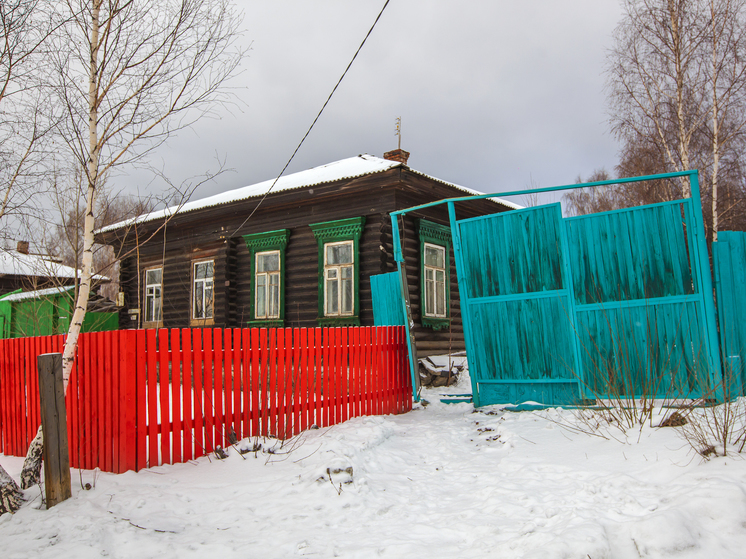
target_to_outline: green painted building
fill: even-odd
[[[0,339],[64,334],[68,330],[74,306],[74,285],[27,292],[19,290],[0,296]],[[118,314],[112,303],[106,303],[102,297],[94,296],[89,300],[88,309],[83,323],[82,332],[92,332],[118,329]]]

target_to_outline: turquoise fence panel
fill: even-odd
[[[569,326],[569,302],[566,295],[518,300],[504,300],[470,303],[472,326],[480,340],[470,358],[470,371],[474,360],[479,364],[479,380],[491,380],[541,381],[546,380],[576,380],[573,372],[574,356],[573,352],[574,334]]]
[[[744,367],[746,356],[746,287],[746,232],[718,232],[718,241],[713,243],[713,264],[718,307],[718,319],[720,331],[720,340],[724,369],[732,378],[731,389],[743,396],[746,385],[746,371]]]
[[[692,397],[711,392],[719,372],[713,365],[718,360],[717,347],[711,347],[701,286],[703,286],[692,233],[697,229],[691,208],[692,200],[682,200],[566,219],[572,272],[574,300],[581,359],[580,366],[590,392],[599,397],[629,396]]]
[[[592,394],[599,397],[618,396],[639,397],[645,395],[659,398],[676,397],[698,397],[707,391],[710,372],[710,361],[700,303],[692,301],[673,303],[639,305],[577,311],[578,336],[581,347],[581,362],[586,384]]]
[[[644,299],[691,294],[693,290],[692,270],[689,258],[689,247],[680,201],[576,217],[566,220],[573,280],[575,301],[580,304],[585,304]]]
[[[560,243],[560,227],[561,209],[559,203],[545,206],[458,221],[461,238],[469,240],[462,245],[464,268],[463,282],[467,296],[471,298],[509,295],[561,289],[563,285]]]
[[[375,275],[370,277],[374,318],[374,326],[392,326],[405,325],[405,317],[402,305],[401,281],[399,272],[386,273],[388,274]]]

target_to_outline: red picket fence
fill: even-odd
[[[325,428],[356,416],[401,413],[411,410],[412,392],[403,327],[353,327],[349,328],[128,330],[82,334],[66,398],[71,466],[117,473],[167,463],[185,462],[229,444],[230,437],[270,436],[286,439],[314,425]],[[62,351],[64,336],[0,340],[0,451],[8,455],[23,456],[40,423],[37,355]]]

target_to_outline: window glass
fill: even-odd
[[[279,250],[275,252],[269,252],[257,253],[257,272],[280,271],[280,257]]]
[[[426,245],[425,250],[425,266],[432,266],[441,268],[445,268],[445,251],[443,247],[439,247],[431,245]]]
[[[339,283],[337,277],[337,270],[329,270],[327,275],[326,290],[326,315],[335,315],[339,314]]]
[[[445,294],[445,275],[443,271],[437,269],[435,276],[435,311],[438,316],[445,316],[445,303],[446,299]]]
[[[204,285],[201,281],[195,284],[195,305],[194,314],[195,318],[204,318]]]
[[[353,310],[354,296],[352,276],[351,270],[348,278],[342,280],[342,314],[352,314]]]
[[[280,292],[280,278],[279,273],[270,275],[269,295],[268,297],[269,309],[268,316],[272,318],[279,318]]]
[[[326,261],[327,265],[350,264],[353,262],[353,246],[352,242],[346,242],[344,243],[326,244]]]
[[[267,312],[266,306],[267,294],[266,275],[262,274],[256,276],[256,294],[255,313],[257,318],[262,318],[266,316]]]
[[[213,282],[205,283],[205,318],[212,318],[213,314]]]
[[[162,270],[160,267],[156,269],[146,270],[146,282],[148,285],[153,284],[161,284]]]

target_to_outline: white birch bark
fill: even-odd
[[[21,505],[23,501],[23,493],[16,483],[1,465],[0,468],[0,516],[6,513],[14,513]]]
[[[718,222],[718,177],[720,157],[719,118],[718,71],[718,60],[720,33],[717,24],[717,13],[715,0],[710,0],[710,8],[712,31],[712,47],[711,60],[712,64],[711,73],[712,107],[711,111],[712,117],[712,139],[713,161],[711,184],[712,202],[711,210],[712,212],[712,240],[717,242]]]
[[[74,362],[78,339],[86,312],[93,274],[94,209],[99,179],[98,109],[99,96],[98,91],[99,19],[102,0],[92,0],[89,43],[90,47],[89,88],[88,94],[89,144],[87,167],[88,186],[85,199],[86,203],[83,233],[83,248],[81,258],[81,273],[76,303],[63,351],[62,363],[63,367],[63,385],[66,393]]]
[[[49,89],[56,94],[66,116],[57,127],[78,166],[86,168],[87,184],[85,201],[84,234],[79,288],[63,352],[63,380],[67,392],[91,287],[93,271],[94,211],[96,199],[104,177],[113,168],[141,158],[175,131],[189,125],[223,99],[222,83],[233,74],[246,51],[234,46],[240,21],[226,0],[183,0],[162,3],[145,0],[67,0],[60,9],[68,9],[69,24],[60,28],[56,57],[58,81]],[[39,483],[41,462],[28,455],[21,479]],[[40,429],[30,448],[40,448],[43,440]],[[88,80],[87,96],[78,84],[84,77]]]

